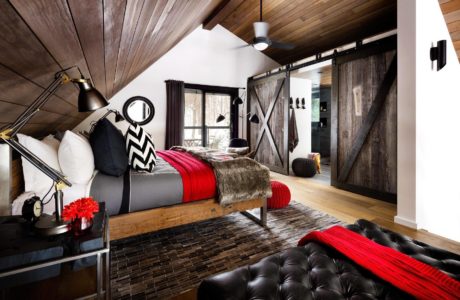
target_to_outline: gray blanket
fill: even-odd
[[[212,166],[216,177],[218,194],[217,201],[224,206],[232,203],[255,199],[263,199],[271,197],[272,193],[270,181],[270,173],[269,169],[252,159],[245,157],[236,158],[216,150],[200,148],[173,147],[172,150],[185,151],[206,162]]]
[[[118,177],[97,173],[91,185],[90,195],[100,202],[105,202],[109,215],[115,215],[166,206],[182,203],[183,193],[182,179],[178,171],[168,163],[159,157],[157,160],[157,164],[152,173],[142,173],[131,170],[128,170],[125,175]]]

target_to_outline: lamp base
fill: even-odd
[[[55,217],[56,216],[46,215],[46,214],[41,216],[39,220],[35,223],[35,229],[40,235],[47,236],[62,234],[67,232],[71,230],[71,227],[69,226],[69,222],[63,221],[57,221]]]

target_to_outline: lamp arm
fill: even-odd
[[[23,118],[14,125],[10,126],[11,132],[10,136],[15,136],[18,131],[38,112],[39,112],[39,109],[36,109],[36,110],[32,112],[27,116]]]
[[[69,187],[73,185],[67,180],[63,174],[49,166],[38,157],[23,146],[17,141],[13,139],[3,139],[7,144],[19,153],[22,157],[26,158],[29,162],[40,170],[53,180],[58,185],[65,185]]]
[[[12,123],[12,127],[16,127],[18,124],[23,123],[23,124],[20,128],[16,130],[16,132],[20,129],[26,124],[22,122],[25,119],[29,119],[29,114],[34,111],[41,108],[60,86],[63,82],[63,75],[57,78],[43,91],[25,111]]]

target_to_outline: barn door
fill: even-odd
[[[397,99],[396,81],[397,69],[396,42],[395,38],[390,38],[377,45],[361,49],[350,55],[336,58],[333,68],[332,103],[331,117],[332,121],[331,144],[331,181],[334,186],[392,202],[396,202],[397,174]]]
[[[273,171],[288,175],[289,169],[288,144],[288,125],[289,85],[288,74],[284,72],[259,79],[252,79],[248,81],[248,111],[253,114],[257,114],[259,120],[258,124],[248,122],[248,134],[251,150],[257,151],[254,159],[268,167]]]

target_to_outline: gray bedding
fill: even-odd
[[[142,173],[131,170],[119,177],[109,176],[101,173],[97,173],[91,185],[90,194],[93,198],[100,202],[105,202],[109,215],[114,215],[172,205],[182,203],[183,191],[182,180],[178,171],[160,157],[158,157],[157,164],[152,173]]]

